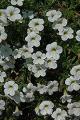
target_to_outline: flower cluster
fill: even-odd
[[[73,114],[75,116],[80,116],[80,101],[75,101],[76,97],[74,93],[79,92],[80,88],[80,64],[75,66],[71,69],[69,77],[64,81],[60,80],[61,78],[56,74],[54,74],[60,72],[56,69],[58,69],[58,63],[61,55],[65,52],[64,49],[63,41],[67,41],[69,39],[76,38],[77,41],[80,41],[80,30],[77,30],[75,38],[74,35],[74,30],[70,27],[67,26],[67,19],[66,19],[62,17],[62,13],[58,10],[49,10],[46,14],[48,20],[52,25],[52,29],[57,32],[58,37],[60,36],[62,41],[61,45],[60,43],[57,39],[57,38],[53,41],[47,41],[46,39],[45,48],[43,48],[42,42],[45,42],[43,38],[44,38],[45,24],[47,23],[43,20],[46,18],[42,17],[41,18],[37,17],[37,14],[33,15],[34,14],[29,15],[30,20],[28,25],[27,33],[26,31],[25,35],[21,35],[21,37],[22,41],[18,41],[20,42],[15,45],[14,42],[9,44],[9,39],[11,39],[12,40],[9,35],[8,27],[11,27],[8,25],[13,25],[18,26],[22,24],[23,25],[19,27],[24,27],[24,23],[26,23],[26,17],[21,13],[25,13],[27,12],[23,11],[20,12],[20,8],[23,9],[21,6],[23,5],[24,0],[11,0],[8,2],[12,5],[10,6],[9,6],[5,9],[0,9],[0,115],[1,117],[3,111],[5,111],[6,107],[5,98],[9,99],[16,103],[15,112],[14,110],[13,115],[17,116],[22,115],[23,111],[19,110],[20,103],[24,104],[26,102],[28,103],[33,101],[37,101],[37,97],[41,96],[41,99],[38,98],[38,104],[36,108],[35,109],[35,113],[39,116],[48,116],[55,120],[66,120],[66,118],[71,118]],[[55,75],[51,80],[51,76],[46,76],[48,71],[49,72],[52,71],[52,74]],[[19,32],[20,31],[16,30],[15,31],[19,33]],[[45,101],[43,96],[49,96],[45,97]],[[56,97],[54,96],[58,96],[58,98]],[[50,98],[51,100],[47,100]],[[62,64],[61,62],[61,64],[60,68]],[[43,81],[38,81],[41,80]],[[72,92],[73,94],[70,93]],[[52,97],[51,99],[50,96]]]

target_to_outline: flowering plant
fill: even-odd
[[[1,5],[0,14],[0,119],[3,120],[33,120],[67,120],[80,119],[80,99],[79,95],[80,89],[80,47],[80,26],[78,22],[80,21],[78,10],[74,12],[80,3],[78,0],[74,2],[74,11],[72,7],[67,5],[66,0],[61,2],[57,0],[38,0],[34,1],[28,0],[10,0],[6,2],[6,0],[3,1],[1,0],[0,7]],[[36,6],[34,9],[34,4]],[[72,5],[72,2],[69,3]],[[57,4],[57,9],[56,7]],[[76,7],[75,6],[76,3]]]

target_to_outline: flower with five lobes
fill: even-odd
[[[44,25],[44,20],[39,18],[35,18],[30,21],[28,26],[34,30],[32,31],[42,31],[44,28],[43,23]]]
[[[28,43],[28,46],[35,47],[33,46],[38,47],[39,47],[41,38],[42,37],[34,32],[32,32],[29,34],[28,35],[25,39],[25,41],[29,42]]]
[[[80,78],[80,65],[77,65],[73,67],[70,72],[71,74],[72,75],[73,75],[76,80],[79,80]]]
[[[23,1],[25,0],[11,0],[11,4],[14,5],[22,6],[23,5]]]
[[[76,102],[70,103],[67,105],[68,110],[68,114],[71,115],[80,116],[80,101]]]
[[[50,69],[56,69],[57,67],[57,65],[56,60],[55,60],[52,58],[47,58],[45,62],[45,66]]]
[[[9,20],[13,22],[17,20],[21,20],[22,18],[21,14],[20,13],[20,9],[12,6],[8,6],[6,10],[6,14]]]
[[[53,58],[54,60],[58,60],[60,57],[61,52],[62,54],[62,47],[58,45],[57,46],[57,42],[53,42],[53,43],[47,45],[46,48],[47,54],[46,52],[46,57],[49,58]]]
[[[80,89],[80,86],[78,82],[76,81],[78,80],[74,80],[76,79],[72,76],[70,76],[70,77],[66,79],[65,83],[68,87],[67,90],[71,92],[72,91],[74,90],[77,91]]]
[[[16,92],[17,90],[18,92],[18,85],[13,81],[9,81],[5,83],[4,86],[4,91],[5,95],[7,95],[14,96]]]
[[[59,30],[59,35],[60,35],[62,40],[65,41],[69,39],[72,39],[74,37],[73,34],[74,32],[72,28],[68,27],[65,27]]]
[[[52,93],[58,91],[58,83],[55,79],[54,81],[49,81],[48,85],[47,86],[47,91],[49,94],[50,95],[54,94]]]
[[[44,64],[46,56],[45,54],[39,51],[35,52],[37,53],[33,53],[32,57],[34,65],[35,64]]]
[[[54,22],[58,20],[62,15],[63,14],[59,11],[53,10],[51,10],[47,12],[46,15],[47,16],[49,21],[52,22]]]
[[[66,111],[64,110],[59,109],[61,108],[57,108],[56,111],[53,112],[51,116],[53,116],[51,117],[55,119],[53,120],[66,120],[67,115],[68,116]]]
[[[51,115],[53,111],[54,103],[53,103],[50,101],[43,101],[39,106],[39,111],[41,115]]]
[[[63,29],[63,26],[64,28],[67,24],[67,19],[63,18],[59,18],[58,21],[54,22],[52,26],[52,27],[54,30],[58,30],[58,31],[62,29]]]

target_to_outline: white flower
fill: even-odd
[[[45,66],[50,69],[53,68],[51,69],[56,69],[57,67],[57,65],[56,60],[55,60],[52,58],[47,58],[46,63],[45,61]]]
[[[72,28],[68,27],[64,27],[66,28],[63,28],[59,30],[59,34],[61,37],[63,41],[65,41],[69,39],[71,39],[75,36],[73,36],[73,32],[74,32]]]
[[[22,6],[23,5],[23,1],[25,0],[11,0],[11,4],[14,5]]]
[[[60,30],[64,28],[63,27],[67,25],[67,20],[65,18],[61,18],[59,19],[57,20],[59,21],[54,22],[52,26],[53,30],[54,29]]]
[[[20,58],[21,58],[22,52],[22,50],[20,49],[15,49],[12,54],[15,59]]]
[[[14,68],[15,66],[14,67],[15,61],[13,57],[6,57],[8,58],[4,59],[3,63],[1,63],[1,66],[3,66],[3,69],[6,70],[10,68]]]
[[[74,91],[72,90],[78,91],[80,88],[80,86],[77,82],[73,76],[70,76],[70,77],[66,79],[65,83],[68,87],[68,89],[67,87],[68,91]]]
[[[16,106],[16,108],[14,112],[13,111],[13,115],[17,116],[22,115],[22,111],[19,110],[18,106]]]
[[[54,80],[55,81],[49,81],[48,85],[47,86],[47,91],[49,94],[50,95],[54,94],[52,93],[58,91],[58,82]]]
[[[72,75],[73,75],[75,79],[79,80],[80,78],[80,65],[77,65],[73,67],[70,72],[71,74]]]
[[[26,100],[26,99],[25,95],[21,92],[20,93],[20,98],[21,102],[25,102]]]
[[[9,20],[13,22],[17,20],[20,20],[22,18],[20,14],[20,9],[12,6],[8,6],[6,10],[6,13]]]
[[[75,102],[73,103],[69,103],[67,106],[69,115],[71,115],[80,116],[80,102]]]
[[[53,111],[54,104],[50,101],[43,101],[39,106],[40,111],[41,115],[51,115]]]
[[[28,46],[34,47],[32,46],[39,47],[41,38],[42,37],[34,32],[32,32],[29,34],[28,35],[25,39],[25,41],[29,42],[28,43]]]
[[[4,82],[4,78],[6,77],[6,73],[5,72],[1,72],[0,70],[0,81],[1,83]]]
[[[0,111],[3,110],[5,110],[5,101],[4,100],[0,100]]]
[[[37,91],[41,94],[43,94],[47,92],[47,86],[39,84],[38,82],[37,84]]]
[[[47,12],[46,15],[47,16],[49,21],[52,22],[57,21],[62,15],[63,14],[59,11],[53,10],[51,10]]]
[[[0,100],[0,115],[1,115],[3,110],[5,110],[5,101],[4,100]]]
[[[25,102],[26,101],[26,102],[29,102],[34,100],[34,92],[35,92],[36,88],[34,88],[34,86],[31,85],[31,84],[28,84],[27,87],[23,87],[23,93],[21,93],[22,94],[22,99],[23,101],[22,102]],[[33,87],[33,88],[30,88]],[[23,93],[25,93],[23,94]],[[26,100],[24,101],[24,100]]]
[[[41,76],[44,77],[46,74],[46,68],[44,68],[44,65],[38,65],[40,66],[34,65],[31,66],[31,71],[33,72],[35,77],[37,78]]]
[[[70,103],[72,99],[71,100],[72,96],[70,95],[66,92],[65,91],[62,97],[61,96],[62,103],[68,102],[69,103]]]
[[[29,33],[34,32],[38,34],[39,34],[39,31],[37,31],[32,28],[28,28],[27,30],[27,34],[31,34]]]
[[[76,33],[77,35],[76,36],[76,40],[79,41],[80,41],[80,31],[79,29]]]
[[[46,52],[46,57],[49,58],[53,58],[54,60],[58,60],[60,57],[61,52],[62,54],[62,47],[58,45],[57,46],[57,42],[53,42],[53,43],[47,45],[46,48],[47,54]]]
[[[3,28],[0,24],[0,43],[4,40],[6,40],[7,36],[7,34],[5,32],[4,26]]]
[[[33,52],[33,48],[30,46],[27,47],[25,44],[21,49],[20,47],[20,51],[22,51],[21,54],[22,57],[25,58],[29,58],[33,55],[30,54]]]
[[[35,64],[44,64],[46,56],[45,54],[39,51],[35,52],[37,53],[33,53],[32,57],[34,65]]]
[[[35,31],[42,31],[44,28],[43,23],[44,25],[44,20],[39,18],[35,18],[31,20],[29,24],[29,27],[33,29]]]
[[[66,120],[67,114],[68,113],[64,110],[59,109],[61,108],[57,108],[56,111],[53,112],[51,116],[53,116],[51,117],[55,119],[53,120]]]
[[[4,91],[5,95],[7,95],[14,96],[16,91],[18,90],[18,85],[13,81],[9,81],[5,83],[4,86]]]
[[[29,91],[35,92],[37,88],[37,87],[32,84],[33,83],[28,83],[27,88]]]
[[[0,25],[2,23],[3,26],[7,25],[7,19],[6,12],[5,11],[7,10],[1,9],[0,10]]]

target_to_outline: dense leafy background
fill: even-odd
[[[25,10],[29,10],[34,12],[35,14],[36,12],[36,16],[44,19],[45,21],[45,28],[43,32],[41,34],[42,38],[41,47],[38,48],[38,50],[46,51],[45,50],[45,46],[49,43],[50,43],[57,40],[58,44],[62,46],[64,50],[59,61],[58,62],[58,68],[55,70],[51,70],[47,71],[47,75],[45,78],[41,78],[37,79],[32,76],[29,76],[27,69],[24,69],[23,66],[24,61],[21,58],[20,62],[18,61],[16,62],[16,66],[15,70],[17,74],[18,72],[18,76],[17,77],[15,73],[12,73],[11,78],[12,79],[16,80],[16,82],[20,85],[21,89],[23,84],[28,82],[27,79],[27,77],[31,77],[31,79],[32,83],[36,84],[36,82],[44,83],[45,84],[50,80],[58,80],[60,84],[60,90],[61,94],[54,94],[51,97],[47,95],[41,96],[37,94],[36,95],[36,99],[34,102],[26,104],[22,104],[21,103],[20,108],[23,112],[23,115],[18,118],[16,118],[11,115],[13,110],[15,109],[15,103],[9,100],[10,99],[5,100],[7,101],[6,111],[0,119],[1,120],[48,120],[52,118],[49,118],[39,117],[35,114],[34,109],[37,104],[43,100],[49,99],[50,100],[54,101],[55,105],[56,104],[54,100],[55,97],[57,101],[59,104],[60,100],[58,100],[58,96],[60,96],[62,95],[62,91],[64,87],[63,84],[65,79],[68,77],[70,69],[73,68],[71,67],[80,63],[80,43],[75,40],[75,38],[71,40],[64,42],[61,40],[60,36],[57,36],[55,31],[53,30],[52,29],[51,24],[48,22],[46,17],[45,16],[46,11],[47,11],[50,9],[54,9],[59,10],[63,13],[63,17],[65,17],[68,21],[68,26],[72,27],[75,32],[76,32],[76,30],[80,29],[80,0],[24,0],[24,5],[21,7],[19,7],[23,13]],[[26,30],[27,31],[29,19],[27,17],[23,22],[22,24],[15,22],[17,23],[10,23],[6,29],[8,35],[7,42],[7,43],[11,45],[11,47],[15,46],[15,48],[18,48],[25,44],[25,40],[24,39],[27,34]],[[11,5],[9,1],[10,0],[0,0],[0,9],[3,9],[10,5]],[[74,94],[76,94],[75,92]]]

